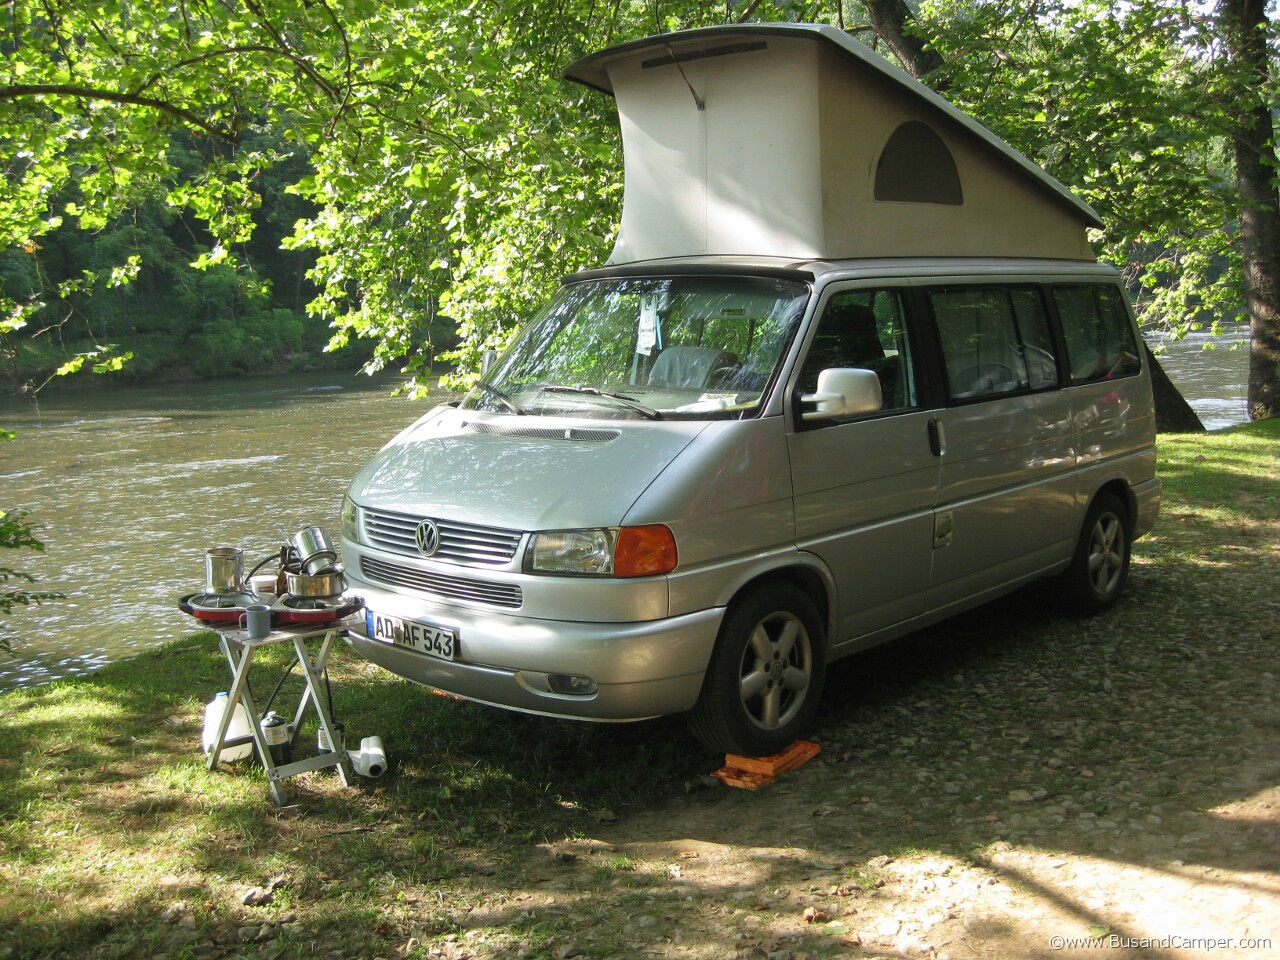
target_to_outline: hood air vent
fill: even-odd
[[[620,431],[607,429],[520,427],[501,425],[483,422],[464,422],[463,427],[467,431],[486,435],[539,440],[565,440],[569,441],[603,443],[611,441],[620,436]]]

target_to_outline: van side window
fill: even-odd
[[[1022,358],[1025,363],[1030,389],[1035,390],[1057,386],[1059,382],[1058,368],[1047,315],[1040,291],[1034,288],[1015,288],[1009,292],[1022,342]]]
[[[1138,374],[1141,369],[1141,360],[1126,310],[1120,292],[1111,285],[1077,284],[1054,286],[1053,293],[1061,322],[1073,382],[1080,383]]]
[[[880,379],[883,411],[906,409],[917,405],[916,384],[912,367],[901,297],[896,290],[858,290],[835,294],[825,306],[813,341],[801,369],[799,384],[801,393],[811,393],[817,390],[818,373],[827,368],[855,368],[872,370]]]
[[[1046,313],[1038,290],[1030,287],[970,288],[935,290],[928,294],[944,358],[950,400],[968,400],[1057,386],[1059,376]]]

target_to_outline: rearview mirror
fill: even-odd
[[[800,396],[801,403],[814,403],[815,409],[802,412],[801,417],[806,421],[833,419],[880,411],[883,402],[879,377],[872,370],[851,368],[828,368],[818,374],[817,392]]]

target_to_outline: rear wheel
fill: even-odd
[[[1072,563],[1066,573],[1067,594],[1074,608],[1080,613],[1093,614],[1107,609],[1116,602],[1126,581],[1130,563],[1131,531],[1128,513],[1120,499],[1112,493],[1104,492],[1097,495],[1086,516]]]
[[[825,637],[820,617],[808,595],[793,584],[779,582],[737,600],[731,606],[722,625],[698,701],[689,717],[693,733],[712,749],[748,756],[764,756],[779,752],[807,731],[819,703],[825,672]]]

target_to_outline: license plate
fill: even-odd
[[[406,647],[439,659],[453,660],[456,654],[456,635],[452,630],[431,624],[378,614],[371,610],[366,610],[366,624],[369,636],[374,639]]]

